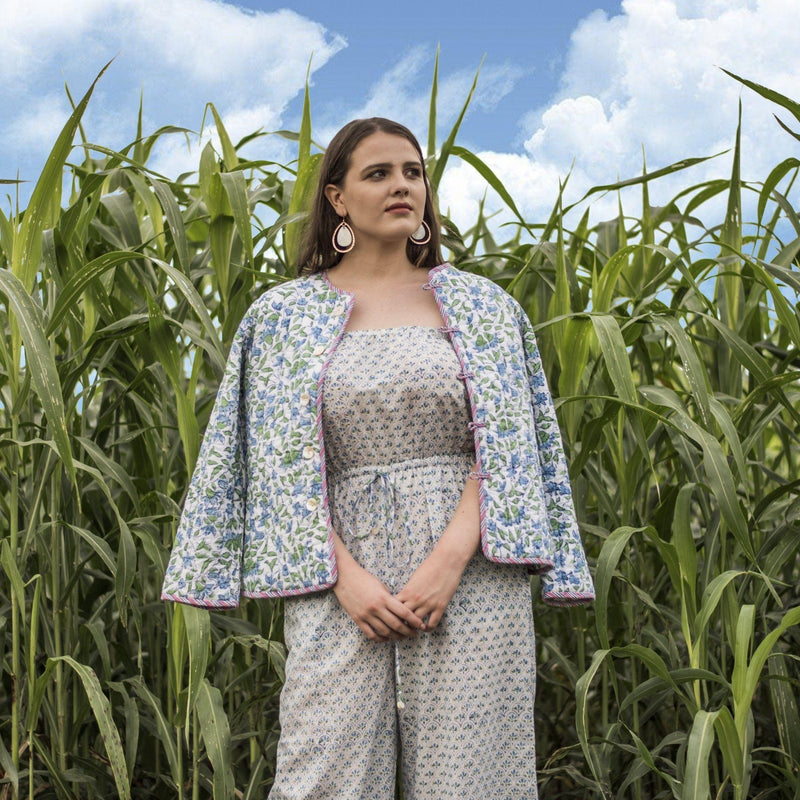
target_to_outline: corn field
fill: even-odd
[[[471,228],[459,231],[442,211],[450,262],[498,281],[522,303],[537,329],[569,456],[576,504],[599,595],[591,608],[549,609],[536,604],[539,667],[536,718],[541,798],[674,798],[800,798],[800,212],[790,201],[800,161],[785,159],[757,184],[741,180],[739,142],[727,156],[731,178],[688,186],[664,207],[650,205],[650,184],[696,163],[696,158],[592,191],[578,209],[555,197],[548,220],[526,220],[492,170],[455,140],[472,93],[447,139],[437,141],[435,74],[427,149],[432,188],[456,159],[470,164],[516,218],[504,242],[481,210]],[[299,133],[277,133],[296,142],[297,159],[286,165],[244,159],[228,136],[214,106],[208,106],[220,143],[203,147],[196,172],[174,181],[147,168],[155,144],[176,129],[142,132],[121,152],[86,143],[80,121],[95,85],[75,106],[24,209],[0,214],[0,798],[264,799],[273,778],[284,657],[281,601],[248,601],[237,611],[215,612],[160,602],[161,582],[184,495],[233,333],[248,304],[269,286],[294,276],[301,232],[321,156],[313,144],[308,90]],[[592,221],[590,197],[632,186],[641,192],[641,215]],[[800,104],[745,79],[731,76],[773,102],[790,137]],[[743,220],[743,198],[753,198],[757,219]],[[721,221],[710,210],[723,199],[728,210]]]

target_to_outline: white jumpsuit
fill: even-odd
[[[524,567],[491,563],[480,552],[471,560],[437,630],[395,643],[370,642],[340,606],[332,590],[285,599],[286,681],[281,697],[277,774],[269,800],[393,800],[398,753],[401,759],[404,800],[536,800],[534,730],[535,649],[529,580]],[[428,554],[453,515],[475,456],[468,399],[447,334],[433,327],[405,327],[344,332],[324,380],[323,423],[330,508],[334,527],[356,560],[393,591],[399,591]]]

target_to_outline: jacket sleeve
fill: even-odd
[[[595,599],[593,583],[580,537],[573,502],[567,463],[552,397],[548,388],[533,328],[524,312],[520,307],[521,322],[527,369],[531,392],[544,496],[554,549],[554,567],[542,575],[542,598],[546,604],[558,606],[569,606],[589,603]]]
[[[246,443],[243,387],[245,366],[252,339],[252,318],[248,311],[234,337],[223,376],[190,483],[162,588],[162,599],[200,606],[224,608],[237,606],[239,601],[243,539],[244,534],[246,481],[245,475]]]

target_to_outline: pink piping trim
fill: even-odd
[[[243,592],[243,596],[251,599],[266,598],[274,598],[289,597],[308,594],[328,589],[335,585],[336,572],[335,568],[332,574],[334,579],[327,583],[294,589],[276,590],[261,592]]]
[[[199,601],[187,598],[184,596],[161,593],[161,599],[171,601],[203,608],[235,608],[239,605],[237,601]]]
[[[347,295],[351,296],[353,294],[337,287],[330,282],[328,275],[328,270],[323,270],[321,273],[322,277],[329,288],[335,292],[340,295]]]
[[[551,560],[538,558],[492,557],[486,556],[490,561],[497,563],[516,564],[537,567],[542,572],[550,571],[554,568],[554,564]]]

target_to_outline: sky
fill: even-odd
[[[213,101],[234,141],[257,130],[297,129],[309,62],[314,139],[324,145],[342,124],[357,116],[384,115],[406,123],[425,144],[430,86],[437,46],[440,54],[438,135],[441,142],[453,124],[479,67],[478,87],[457,142],[481,156],[499,175],[526,216],[537,222],[548,213],[567,174],[566,200],[577,199],[590,187],[639,174],[644,155],[651,170],[688,157],[713,155],[733,146],[740,98],[743,117],[743,177],[761,181],[781,158],[800,157],[800,144],[780,129],[772,114],[778,110],[726,75],[721,66],[800,101],[800,0],[519,0],[492,0],[471,11],[455,0],[397,3],[296,1],[285,7],[262,0],[26,0],[0,0],[0,178],[27,180],[21,190],[22,204],[70,110],[64,84],[79,98],[108,59],[115,59],[99,82],[83,121],[89,141],[118,149],[134,139],[139,101],[143,95],[145,133],[170,124],[196,132],[188,138],[174,134],[161,138],[149,165],[171,177],[197,168],[205,103]],[[440,205],[462,226],[471,220],[486,188],[469,166],[453,160],[440,189]],[[655,202],[664,202],[684,185],[730,174],[730,152],[653,186]],[[292,158],[292,144],[275,135],[248,144],[247,156],[285,161]],[[617,198],[598,199],[594,218],[612,215]],[[2,208],[8,213],[15,188],[4,186]],[[490,194],[490,211],[503,205]],[[206,119],[205,136],[214,136]]]

